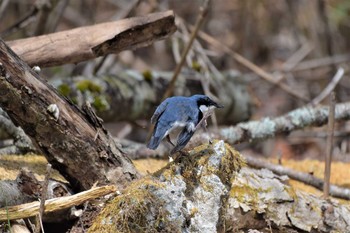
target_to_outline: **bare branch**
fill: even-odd
[[[118,53],[124,50],[137,48],[149,45],[156,40],[163,39],[172,34],[176,29],[174,21],[174,15],[172,11],[168,11],[147,15],[149,16],[131,18],[122,20],[94,25],[40,36],[12,41],[8,42],[9,46],[31,66],[36,65],[45,67],[50,66],[55,66],[70,63],[76,63],[101,56],[111,53]]]
[[[245,141],[266,139],[267,138],[273,137],[278,134],[287,133],[310,126],[320,126],[326,124],[328,120],[328,106],[316,107],[318,108],[306,107],[300,108],[290,112],[285,115],[273,119],[265,118],[259,121],[252,121],[245,123],[241,123],[233,127],[231,127],[220,130],[219,137],[228,141],[229,143],[234,144]],[[335,108],[335,120],[339,121],[344,120],[350,120],[350,102],[343,103],[337,104]]]
[[[331,165],[332,159],[333,142],[334,138],[334,125],[335,105],[335,101],[336,103],[335,97],[335,93],[333,92],[332,91],[330,99],[329,116],[327,134],[326,154],[325,161],[324,185],[323,190],[325,199],[329,196],[330,188]]]

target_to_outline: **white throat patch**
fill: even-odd
[[[206,105],[200,105],[199,108],[202,113],[205,113],[214,109],[216,107],[214,106],[207,107]]]
[[[208,111],[210,109],[205,105],[200,105],[199,108],[202,113],[204,113]]]

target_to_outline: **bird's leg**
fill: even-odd
[[[169,133],[166,137],[167,140],[174,148],[175,146],[172,142],[170,138]]]
[[[201,125],[204,130],[204,131],[208,136],[209,140],[209,144],[212,144],[213,143],[208,130],[207,127],[207,122],[205,119],[201,124]]]
[[[205,133],[207,134],[209,139],[209,143],[212,144],[212,141],[207,128],[207,119],[212,113],[212,111],[208,111],[206,112],[205,112],[202,118],[198,124],[197,125],[195,129],[197,130],[200,126],[204,129]]]

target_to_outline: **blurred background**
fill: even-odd
[[[332,82],[336,93],[337,102],[349,102],[350,92],[350,83],[348,70],[350,58],[350,0],[217,0],[210,2],[201,30],[188,56],[181,75],[193,77],[203,76],[211,83],[210,92],[227,105],[233,101],[232,114],[227,112],[209,124],[223,127],[249,120],[258,120],[265,117],[277,117],[297,108],[308,105]],[[41,35],[104,22],[169,10],[174,10],[178,31],[170,38],[155,43],[150,46],[132,51],[126,51],[78,64],[68,64],[57,67],[42,68],[42,72],[53,84],[56,80],[73,79],[79,76],[94,78],[100,75],[118,75],[128,70],[141,75],[145,78],[158,72],[172,72],[178,63],[181,52],[188,41],[192,30],[204,1],[170,0],[159,1],[155,0],[142,1],[136,0],[27,0],[0,0],[0,36],[6,41]],[[242,151],[267,156],[299,159],[304,158],[323,159],[325,148],[326,127],[305,129],[262,142],[244,143],[236,146]],[[154,100],[154,104],[146,117],[120,119],[106,118],[105,123],[115,136],[141,142],[146,141],[149,118],[158,102]],[[350,161],[349,148],[349,124],[343,122],[336,125],[334,152],[335,159],[342,161]],[[229,47],[232,51],[241,55],[268,73],[270,77],[286,85],[293,91],[310,100],[309,102],[294,96],[258,75],[258,71],[250,68],[236,60],[231,54],[220,48],[220,45]],[[242,86],[240,92],[224,83],[232,79],[236,80],[234,86]],[[316,106],[320,104],[328,104],[329,100],[327,96],[312,104]],[[340,68],[345,70],[341,78],[333,78]],[[211,82],[221,75],[222,86]],[[235,98],[244,98],[240,105]],[[226,95],[220,95],[221,89],[225,89]]]

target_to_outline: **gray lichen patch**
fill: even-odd
[[[249,168],[244,168],[235,176],[227,203],[225,216],[227,228],[237,232],[242,229],[248,229],[250,228],[268,232],[271,228],[276,232],[350,232],[350,218],[347,219],[343,216],[350,216],[350,207],[339,206],[333,201],[328,201],[316,196],[296,191],[285,182],[285,177],[277,176],[267,169],[257,170]]]
[[[177,158],[166,167],[157,172],[152,176],[147,176],[132,184],[119,196],[113,200],[99,216],[92,227],[90,228],[90,232],[180,232],[217,232],[218,227],[221,223],[222,211],[222,207],[229,195],[230,184],[236,174],[244,164],[244,162],[239,153],[222,141],[216,141],[211,145],[204,145],[196,148],[189,153],[189,155]]]

